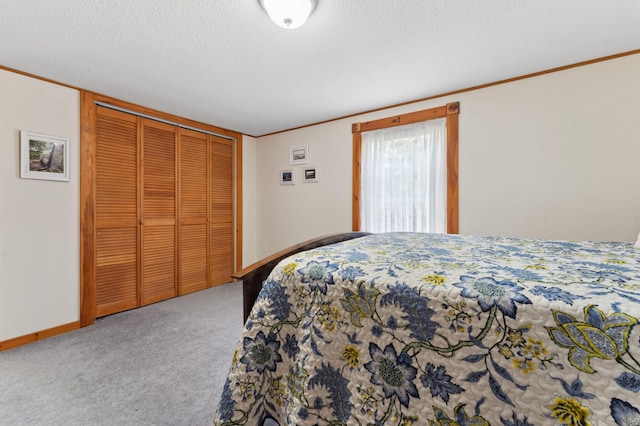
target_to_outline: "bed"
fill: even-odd
[[[521,425],[640,425],[640,255],[640,250],[629,243],[578,242],[414,233],[355,235],[347,240],[271,259],[279,262],[265,280],[248,317],[233,358],[213,424],[219,425],[268,424],[291,425]]]

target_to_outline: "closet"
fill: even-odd
[[[234,140],[102,106],[95,106],[95,155],[94,159],[95,201],[95,316],[99,317],[200,290],[229,281],[234,268]]]

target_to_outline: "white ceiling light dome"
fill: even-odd
[[[294,29],[303,25],[311,14],[316,8],[318,0],[258,0],[261,5],[274,23],[283,28],[290,29]]]

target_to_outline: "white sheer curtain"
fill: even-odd
[[[413,124],[365,132],[362,133],[361,183],[361,230],[371,232],[385,232],[404,231],[446,233],[446,199],[447,195],[446,176],[446,117]]]

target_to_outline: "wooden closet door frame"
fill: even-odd
[[[80,90],[81,117],[80,154],[80,326],[85,327],[94,324],[96,316],[96,272],[97,268],[96,235],[96,143],[97,106],[95,102],[103,102],[117,107],[136,112],[140,114],[178,123],[185,126],[199,129],[230,138],[235,140],[234,152],[235,190],[235,240],[234,267],[235,271],[242,269],[242,149],[242,134],[229,130],[162,112],[84,90]]]

